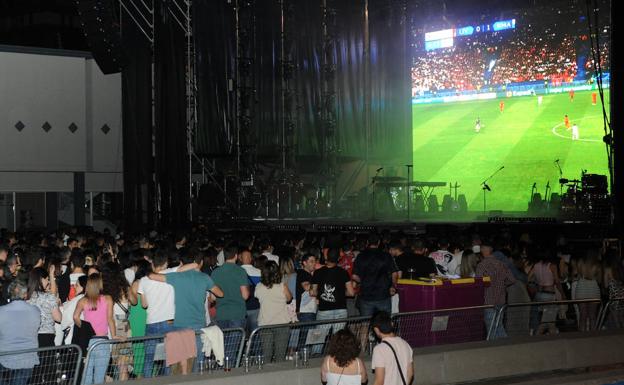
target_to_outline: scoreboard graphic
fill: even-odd
[[[428,51],[445,48],[453,47],[455,38],[470,36],[474,34],[503,31],[503,30],[516,29],[516,19],[510,19],[508,20],[502,20],[487,24],[483,24],[472,26],[467,26],[430,32],[425,33],[425,50]]]

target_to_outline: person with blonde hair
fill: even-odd
[[[601,267],[598,260],[598,252],[590,250],[586,258],[578,262],[578,266],[579,278],[576,285],[575,295],[574,299],[596,299],[597,302],[578,303],[578,325],[579,331],[587,331],[592,330],[596,327],[597,314],[601,296],[599,283],[601,272]]]
[[[475,253],[470,249],[464,251],[461,262],[460,267],[460,276],[463,278],[474,278],[476,275],[476,267],[480,261],[481,257],[480,258],[480,253]]]
[[[107,369],[111,354],[110,345],[104,344],[100,344],[93,347],[96,342],[108,339],[109,333],[112,339],[117,339],[115,323],[113,316],[113,311],[114,303],[111,295],[102,295],[103,282],[100,274],[91,274],[87,280],[84,297],[78,301],[73,315],[75,326],[79,328],[86,327],[88,322],[95,333],[88,343],[89,349],[89,358],[83,374],[85,385],[104,383]]]

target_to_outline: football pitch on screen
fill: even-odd
[[[509,212],[526,211],[530,198],[532,185],[536,183],[537,191],[544,196],[547,182],[555,193],[560,193],[558,161],[564,178],[580,180],[582,170],[595,174],[608,174],[607,153],[602,139],[604,135],[602,109],[599,94],[596,105],[592,104],[592,91],[576,91],[572,102],[568,93],[544,95],[539,105],[537,95],[451,103],[417,104],[412,107],[413,137],[413,181],[438,181],[459,184],[458,194],[465,194],[470,212],[483,210],[483,194],[481,183],[503,165],[502,170],[487,182],[492,190],[487,192],[487,210],[501,210]],[[443,194],[450,194],[449,188],[439,187],[434,192],[441,204]],[[578,128],[578,140],[572,139],[572,127],[575,123]],[[605,105],[608,112],[609,92],[604,91]],[[569,129],[564,124],[564,115],[569,117]],[[475,128],[477,118],[481,122],[479,133]],[[500,100],[504,101],[504,110],[500,111]]]

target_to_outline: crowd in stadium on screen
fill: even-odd
[[[415,43],[416,52],[411,69],[412,87],[412,96],[449,91],[458,92],[480,90],[516,83],[539,81],[545,81],[551,84],[558,84],[574,81],[579,73],[579,65],[584,67],[585,79],[590,80],[594,67],[589,38],[585,30],[586,26],[579,18],[578,14],[568,15],[558,10],[550,10],[570,18],[572,22],[565,24],[552,23],[546,28],[543,24],[533,25],[528,21],[537,15],[524,13],[513,15],[520,18],[516,30],[477,34],[467,37],[454,38],[454,47],[425,51],[422,43]],[[609,66],[608,43],[604,37],[600,44],[600,61],[604,71]],[[424,39],[422,28],[417,34],[416,39]],[[578,64],[578,59],[585,60]]]

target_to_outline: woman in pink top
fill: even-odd
[[[87,385],[104,383],[107,369],[110,358],[110,345],[105,343],[101,343],[94,346],[96,342],[110,338],[117,339],[115,332],[115,326],[113,316],[113,299],[108,295],[102,295],[102,277],[98,274],[92,274],[88,278],[85,290],[85,296],[78,301],[73,317],[76,326],[81,327],[88,322],[94,330],[95,334],[90,340],[88,346],[87,362],[84,372],[84,384]]]

